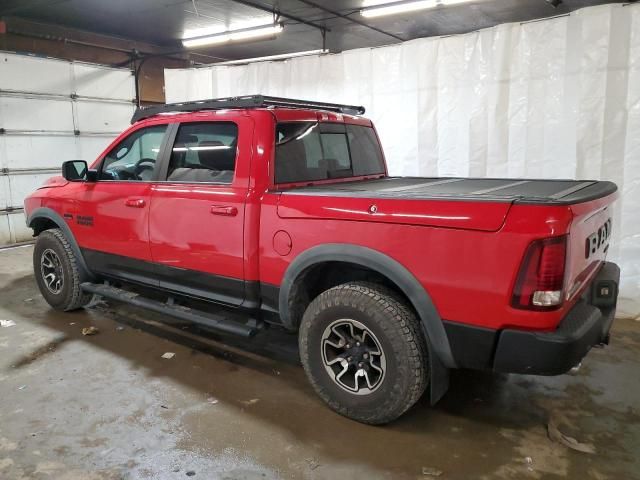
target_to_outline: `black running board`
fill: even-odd
[[[225,316],[193,309],[172,303],[171,298],[165,303],[145,297],[137,293],[121,289],[105,284],[98,284],[87,282],[81,284],[82,291],[88,292],[136,306],[159,313],[168,315],[183,320],[195,323],[220,332],[245,337],[251,337],[259,331],[259,323],[251,319],[245,324],[228,319]]]

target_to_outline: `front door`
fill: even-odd
[[[76,196],[75,216],[70,225],[90,269],[96,272],[148,284],[156,284],[149,244],[148,225],[151,186],[157,172],[156,161],[162,148],[168,125],[157,125],[137,129],[129,134],[106,154],[100,163],[97,182],[82,183],[83,191]]]
[[[248,184],[246,176],[237,175],[236,164],[248,165],[251,149],[252,119],[239,116],[232,121],[181,123],[175,137],[168,163],[161,177],[167,179],[152,186],[149,228],[151,251],[161,287],[183,294],[232,305],[239,305],[244,300],[244,215]]]

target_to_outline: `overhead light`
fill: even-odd
[[[207,45],[220,44],[236,41],[239,41],[275,35],[279,33],[283,30],[283,25],[279,23],[266,25],[235,30],[229,30],[214,34],[190,38],[182,38],[183,46],[189,48]]]
[[[250,58],[227,61],[217,63],[213,64],[216,66],[233,65],[250,63],[255,62],[275,60],[280,60],[302,56],[324,54],[329,53],[329,50],[323,49],[319,49],[315,50],[312,50],[282,54]]]
[[[450,5],[469,2],[474,0],[413,0],[409,1],[399,1],[390,3],[380,4],[364,8],[360,12],[362,16],[371,18],[372,17],[376,17],[404,13]]]

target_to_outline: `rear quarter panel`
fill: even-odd
[[[270,193],[263,198],[260,238],[261,249],[260,268],[261,281],[279,286],[288,266],[297,255],[312,247],[327,243],[343,243],[364,246],[381,252],[396,260],[410,271],[427,290],[442,319],[495,329],[508,327],[549,330],[556,326],[566,309],[549,312],[534,312],[515,309],[510,306],[511,291],[518,269],[526,248],[534,239],[568,233],[572,216],[569,207],[512,206],[505,222],[492,231],[486,231],[456,228],[455,223],[442,227],[370,220],[360,221],[347,211],[342,219],[335,214],[329,218],[306,215],[302,199],[286,199],[287,209],[297,209],[296,218],[283,218],[278,213],[278,201],[283,202],[285,195]],[[480,203],[452,201],[422,201],[422,211],[466,211],[469,217],[483,207]],[[291,252],[283,257],[274,251],[273,235],[280,230],[286,231],[292,239]],[[325,200],[316,197],[315,202],[322,205]]]

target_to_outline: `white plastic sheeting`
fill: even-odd
[[[5,131],[0,136],[0,245],[30,239],[31,231],[25,225],[23,213],[18,209],[22,207],[24,198],[58,170],[63,160],[76,159],[93,160],[119,132],[128,126],[134,107],[134,78],[130,71],[52,59],[5,53],[0,53],[0,127]]]
[[[622,266],[621,302],[619,312],[637,317],[640,313],[640,6],[615,4],[582,9],[566,16],[521,24],[507,24],[460,36],[420,39],[387,47],[347,51],[342,54],[296,58],[287,61],[181,70],[165,70],[167,102],[257,93],[363,105],[379,131],[392,175],[605,179],[617,182],[622,196],[616,205],[613,242],[610,256]]]

